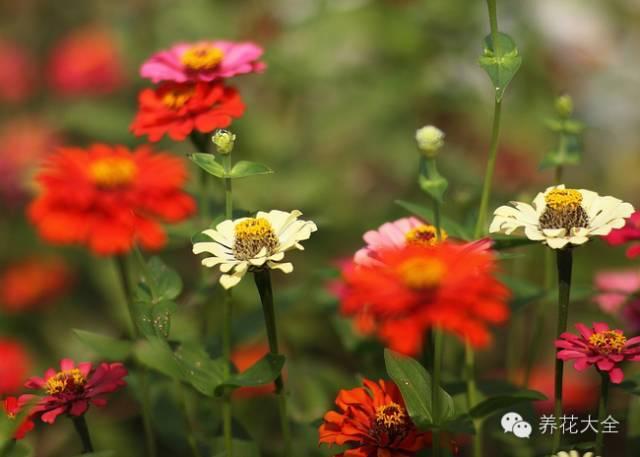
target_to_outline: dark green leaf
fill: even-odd
[[[262,164],[254,162],[246,161],[238,161],[233,167],[229,174],[229,178],[240,178],[252,176],[257,175],[269,174],[273,173],[273,170],[266,166]]]
[[[401,200],[397,200],[394,202],[411,213],[430,223],[433,223],[434,217],[432,209],[413,203]],[[464,240],[470,240],[471,236],[467,232],[460,224],[444,216],[441,216],[442,226],[449,235],[450,236]]]
[[[182,291],[183,285],[181,278],[176,271],[168,266],[159,257],[155,256],[148,259],[148,271],[151,277],[148,281],[152,281],[153,290],[157,301],[166,300],[172,300],[178,297]]]
[[[216,395],[222,395],[225,390],[232,390],[241,387],[251,387],[264,385],[273,382],[281,372],[285,362],[285,357],[281,355],[271,354],[267,354],[260,360],[243,372],[235,375],[231,377],[216,387],[215,391]]]
[[[177,304],[169,300],[163,300],[158,303],[150,303],[152,304],[138,302],[136,305],[140,318],[139,317],[138,327],[142,334],[147,337],[160,337],[166,340],[169,336],[171,327],[171,317],[177,309]]]
[[[133,344],[131,341],[121,340],[100,334],[79,329],[72,329],[73,333],[94,352],[105,359],[113,361],[120,361],[126,359],[131,353],[133,348]]]
[[[537,241],[531,240],[525,237],[514,236],[498,235],[490,235],[493,242],[492,249],[497,251],[501,251],[527,245],[539,244],[541,242]]]
[[[469,412],[470,416],[476,419],[484,418],[504,409],[509,408],[521,403],[545,400],[548,398],[545,395],[537,391],[529,390],[522,390],[515,393],[507,395],[501,395],[488,398],[475,406]]]
[[[159,372],[175,380],[183,380],[183,375],[182,370],[175,356],[168,343],[163,339],[155,337],[137,342],[134,349],[134,353],[139,362],[146,366]]]
[[[518,50],[512,38],[506,34],[502,33],[498,33],[497,38],[497,46],[494,45],[492,35],[485,37],[483,54],[478,61],[488,74],[495,88],[495,96],[497,101],[501,101],[508,85],[517,72],[522,62],[522,58],[519,54]]]
[[[216,161],[214,154],[200,153],[194,153],[188,155],[189,159],[191,160],[208,173],[216,177],[221,178],[225,178],[225,174],[224,167],[220,163]]]
[[[513,312],[516,312],[530,304],[544,298],[547,294],[546,290],[539,286],[526,280],[509,276],[503,276],[499,279],[512,291],[512,296],[510,302],[510,306]]]

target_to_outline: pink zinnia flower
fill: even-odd
[[[640,257],[640,211],[636,211],[627,220],[626,225],[622,228],[611,231],[605,238],[609,244],[614,246],[624,244],[630,242],[639,242],[639,243],[632,243],[626,252],[627,256],[630,258]]]
[[[604,271],[596,274],[595,283],[599,293],[595,298],[601,309],[605,312],[614,314],[620,311],[625,304],[629,301],[633,294],[640,292],[640,271]]]
[[[611,381],[615,384],[621,383],[624,377],[623,370],[617,365],[624,361],[640,361],[640,337],[627,339],[621,330],[610,330],[606,323],[594,323],[592,329],[580,323],[575,325],[581,335],[576,335],[567,332],[563,333],[555,343],[556,348],[560,349],[557,354],[558,359],[565,361],[574,360],[574,369],[582,371],[593,365],[603,374],[608,374]]]
[[[16,44],[4,40],[0,40],[0,100],[4,102],[21,103],[33,93],[36,70],[31,57],[26,51]]]
[[[183,82],[210,81],[223,78],[227,78],[237,75],[264,71],[266,65],[258,59],[264,54],[262,48],[250,42],[204,41],[190,44],[184,43],[177,44],[167,50],[161,51],[155,54],[143,64],[140,70],[140,75],[144,78],[149,78],[154,83],[165,81]]]
[[[40,415],[42,422],[53,423],[58,415],[65,413],[74,416],[83,415],[87,410],[90,403],[100,407],[105,406],[107,402],[103,395],[117,390],[127,384],[123,379],[128,374],[126,368],[120,363],[102,363],[93,371],[92,364],[87,362],[77,363],[77,367],[71,359],[63,359],[60,364],[61,371],[50,369],[46,371],[44,378],[34,377],[28,380],[25,386],[31,389],[43,390],[46,395],[39,399],[33,409],[33,415]],[[19,399],[23,402],[29,401],[32,395],[24,395]]]

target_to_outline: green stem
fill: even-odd
[[[274,304],[270,272],[269,270],[265,269],[255,271],[254,276],[255,281],[262,303],[264,316],[270,351],[273,354],[279,354],[279,348]],[[284,381],[281,372],[275,380],[275,391],[278,398],[278,405],[282,431],[285,448],[283,456],[288,457],[292,456],[292,445],[290,427],[287,415],[287,411],[286,394],[284,388]]]
[[[233,219],[233,210],[232,187],[232,179],[228,178],[224,178],[225,200],[225,215],[226,219]],[[226,174],[232,170],[232,160],[230,154],[222,155],[222,163]]]
[[[123,256],[117,256],[116,258],[117,270],[119,274],[120,285],[124,298],[130,321],[129,332],[131,338],[134,339],[138,337],[138,327],[136,321],[132,300],[130,299],[131,295],[131,279],[129,273],[129,269],[127,265],[127,259]]]
[[[441,377],[444,336],[441,328],[433,327],[434,341],[434,364],[431,396],[434,419],[437,424],[440,424],[441,420],[441,413],[440,409],[441,401],[440,395]],[[440,432],[437,428],[433,433],[432,444],[432,453],[433,457],[440,457],[441,453],[441,436]]]
[[[598,417],[599,431],[596,437],[596,442],[595,455],[599,457],[604,457],[603,451],[604,437],[604,429],[603,422],[606,420],[608,407],[609,386],[610,382],[608,374],[604,373],[601,373],[601,393],[599,401]]]
[[[193,457],[202,457],[195,436],[193,423],[191,419],[191,415],[188,408],[187,397],[185,393],[184,387],[180,381],[176,381],[176,385],[178,390],[179,400],[180,406],[184,417],[187,434],[187,440]]]
[[[93,446],[91,440],[87,424],[84,415],[71,417],[75,428],[81,440],[83,448],[82,454],[86,454],[94,452]]]
[[[151,404],[149,378],[148,369],[143,368],[139,376],[142,395],[142,407],[143,427],[144,429],[147,452],[150,457],[157,457],[157,449],[154,432],[151,420]]]
[[[573,258],[571,248],[557,250],[558,290],[558,317],[556,337],[559,338],[562,333],[566,332],[570,297]],[[554,414],[557,422],[562,415],[563,375],[564,364],[562,360],[556,358],[555,369],[555,403]],[[561,438],[561,433],[559,424],[554,432],[553,449],[553,453],[557,452],[560,446]]]

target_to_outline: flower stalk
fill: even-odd
[[[434,362],[431,397],[434,418],[439,424],[441,415],[440,407],[441,403],[440,389],[441,381],[442,361],[444,340],[444,336],[442,330],[436,326],[433,330],[434,350]],[[432,455],[435,457],[441,457],[441,434],[439,430],[434,430],[432,441]]]
[[[269,345],[270,353],[276,355],[280,354],[277,332],[276,320],[270,272],[268,269],[262,269],[254,272],[254,279],[261,299]],[[287,412],[287,403],[282,374],[281,372],[275,380],[275,392],[278,398],[278,405],[284,444],[285,445],[283,456],[288,457],[292,456],[292,444],[290,428]]]
[[[599,457],[603,457],[604,431],[604,427],[603,423],[606,419],[608,407],[610,378],[607,373],[601,373],[601,390],[599,402],[598,417],[599,429],[596,438],[596,443],[595,454]]]
[[[572,276],[573,253],[571,247],[557,250],[558,292],[558,309],[557,330],[556,335],[559,340],[561,333],[566,332],[567,328],[568,313]],[[555,397],[554,414],[557,422],[562,415],[563,407],[562,403],[563,393],[563,378],[564,362],[556,357],[555,368],[555,376],[554,393]],[[553,443],[553,453],[557,452],[559,448],[561,440],[561,432],[559,424],[554,432]]]
[[[75,429],[79,436],[81,440],[83,448],[82,453],[83,454],[93,453],[94,451],[88,428],[84,415],[72,417],[72,421]]]

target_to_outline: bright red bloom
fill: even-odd
[[[161,84],[157,89],[144,89],[139,96],[139,110],[131,126],[133,133],[138,136],[147,135],[149,140],[153,142],[158,141],[166,134],[175,141],[182,141],[193,131],[208,133],[218,128],[224,128],[229,126],[234,118],[239,118],[244,112],[245,107],[238,92],[234,88],[226,87],[220,82],[209,83],[205,82],[189,83],[177,83],[170,82]]]
[[[0,40],[0,100],[4,102],[21,103],[32,94],[36,71],[30,55],[23,49],[15,43]]]
[[[7,394],[11,394],[17,392],[21,387],[26,377],[31,365],[30,358],[22,344],[14,340],[3,338],[0,341],[0,395]]]
[[[124,71],[121,57],[116,45],[114,37],[102,27],[93,25],[73,31],[59,42],[52,51],[48,65],[49,84],[58,94],[67,95],[106,94],[114,91],[122,86],[124,82]]]
[[[634,258],[640,255],[640,211],[637,211],[629,217],[627,220],[625,227],[612,230],[605,238],[610,245],[619,245],[631,242],[635,242],[627,249],[626,253],[629,258]]]
[[[71,280],[70,272],[63,261],[55,258],[41,259],[31,258],[17,263],[11,264],[0,274],[0,308],[8,312],[18,312],[30,310],[52,302],[58,297],[63,294]]]
[[[351,449],[335,457],[414,457],[417,452],[431,445],[431,435],[417,430],[408,414],[399,390],[393,382],[381,380],[376,383],[365,379],[363,383],[365,387],[360,387],[349,390],[341,390],[336,400],[339,412],[331,411],[324,416],[324,421],[319,430],[319,442],[334,445],[350,445]]]
[[[492,341],[487,325],[505,323],[510,312],[506,303],[510,295],[508,289],[493,276],[496,266],[494,255],[490,250],[475,249],[446,242],[431,246],[413,245],[378,252],[378,264],[362,266],[349,266],[343,269],[344,287],[340,290],[341,310],[343,314],[356,317],[362,331],[374,331],[381,340],[394,350],[409,355],[417,355],[421,350],[425,331],[436,326],[455,334],[479,348],[485,347]]]
[[[195,209],[195,201],[181,189],[188,175],[183,160],[165,153],[153,153],[149,147],[140,147],[132,152],[123,146],[110,146],[97,144],[85,150],[76,148],[63,148],[49,158],[46,165],[36,177],[43,190],[29,207],[28,215],[44,239],[55,244],[83,244],[98,255],[109,255],[127,253],[136,242],[149,249],[160,249],[166,242],[166,235],[159,222],[179,222],[191,215]]]
[[[25,385],[26,388],[41,390],[46,394],[35,403],[32,415],[40,415],[42,422],[53,423],[58,415],[65,413],[74,416],[83,415],[88,409],[90,404],[100,407],[104,406],[108,403],[103,396],[127,385],[123,379],[128,373],[122,363],[102,363],[93,371],[91,363],[85,362],[77,363],[77,367],[71,359],[63,359],[60,364],[60,372],[53,369],[47,370],[43,378],[35,377],[30,378]],[[30,400],[34,395],[24,395],[20,398],[21,402]]]
[[[640,337],[627,339],[621,330],[610,330],[608,325],[604,323],[594,323],[592,329],[579,322],[576,327],[581,335],[576,335],[566,332],[561,334],[555,345],[558,349],[557,358],[564,361],[574,360],[574,369],[582,371],[593,365],[602,373],[608,374],[612,383],[617,384],[621,383],[624,377],[624,373],[618,365],[625,361],[640,361]]]
[[[3,403],[3,407],[5,412],[9,419],[15,420],[20,413],[21,407],[19,400],[15,397],[6,397]],[[27,433],[33,429],[35,425],[33,421],[29,415],[23,419],[21,424],[17,427],[14,433],[14,439],[19,440],[23,439]]]

